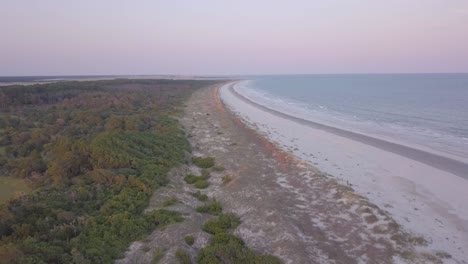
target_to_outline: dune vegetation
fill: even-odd
[[[1,199],[8,199],[0,208],[0,261],[7,263],[110,263],[121,257],[131,242],[140,238],[157,227],[183,220],[178,213],[163,209],[148,213],[143,213],[153,192],[168,182],[166,175],[170,169],[184,162],[184,153],[191,149],[174,115],[179,112],[182,102],[195,88],[209,85],[214,81],[130,80],[122,80],[87,82],[66,82],[39,85],[1,87],[0,92],[0,147],[0,188],[5,188],[6,175],[18,180],[31,182],[27,192],[22,195],[12,196]]]

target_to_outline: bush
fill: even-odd
[[[215,220],[209,220],[204,224],[203,229],[204,231],[209,233],[212,234],[218,234],[226,232],[231,229],[233,229],[237,227],[240,223],[240,218],[236,215],[232,213],[228,213],[226,214],[222,214]]]
[[[191,264],[192,262],[190,256],[186,251],[180,249],[176,251],[176,257],[179,263],[182,264]]]
[[[189,174],[184,177],[185,182],[189,184],[194,184],[196,188],[200,189],[204,189],[208,187],[209,186],[209,182],[203,177],[194,175],[193,174]]]
[[[196,188],[200,189],[204,189],[208,187],[209,186],[209,182],[207,180],[201,179],[199,180],[197,180],[194,185]]]
[[[202,206],[197,207],[196,210],[197,212],[202,213],[207,213],[213,215],[220,215],[222,212],[222,207],[220,203],[218,201],[214,200]]]
[[[163,207],[167,207],[175,204],[179,202],[179,200],[175,197],[168,197],[166,198],[162,201],[162,205]]]
[[[224,263],[242,263],[265,264],[279,264],[283,262],[277,258],[270,255],[257,255],[249,248],[245,244],[243,240],[233,235],[225,233],[219,233],[212,237],[209,245],[205,248],[201,249],[197,258],[197,262],[201,264]]]
[[[201,178],[197,176],[192,174],[189,174],[184,177],[184,181],[189,184],[193,184],[198,180]]]
[[[195,192],[197,193],[192,193],[192,196],[197,198],[200,201],[206,201],[208,200],[208,196],[205,194],[203,194],[199,191]]]
[[[240,238],[236,236],[232,235],[228,233],[221,233],[214,235],[210,240],[210,244],[228,244],[232,242],[237,243],[235,244],[243,245],[245,244],[243,240]]]
[[[200,157],[193,157],[192,160],[193,163],[200,168],[210,168],[214,166],[215,165],[214,158],[212,157],[208,157],[204,158]]]
[[[184,239],[187,245],[192,246],[194,244],[195,240],[193,236],[189,235],[187,237],[186,235]]]

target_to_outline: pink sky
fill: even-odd
[[[111,0],[107,1],[15,0],[4,0],[0,5],[0,76],[18,75],[123,74],[279,74],[302,73],[363,73],[386,72],[468,72],[468,1],[458,0],[397,0],[389,1],[377,0],[277,1],[267,0],[249,1],[245,0],[229,1],[212,0],[194,1],[183,0],[165,1],[144,0],[138,1]]]

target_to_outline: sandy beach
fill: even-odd
[[[281,149],[292,154],[300,159],[324,172],[331,178],[351,187],[359,194],[386,211],[408,232],[424,236],[428,242],[428,248],[446,251],[453,257],[445,262],[466,263],[466,251],[468,244],[468,206],[466,206],[468,183],[466,179],[466,164],[462,162],[385,141],[292,117],[259,105],[238,94],[235,90],[235,84],[231,83],[220,88],[220,96],[225,104],[250,127],[254,129],[273,142]]]

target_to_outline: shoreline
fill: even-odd
[[[357,193],[366,197],[373,203],[389,212],[404,228],[412,233],[424,235],[429,241],[429,247],[433,250],[444,250],[454,257],[455,262],[447,261],[447,263],[468,263],[465,250],[468,246],[468,208],[465,203],[467,196],[468,181],[462,177],[457,176],[429,165],[363,142],[342,136],[309,124],[300,119],[289,119],[286,114],[276,115],[274,110],[264,107],[258,107],[256,103],[244,100],[241,96],[233,93],[231,88],[235,84],[230,82],[219,89],[219,96],[226,108],[236,116],[246,125],[264,136],[268,140],[296,157],[326,173],[330,177],[339,180],[341,184],[351,186]]]
[[[437,154],[392,142],[366,135],[335,127],[304,119],[287,114],[270,108],[255,102],[236,91],[233,86],[238,83],[230,83],[228,89],[237,97],[252,105],[276,116],[292,120],[301,124],[309,126],[315,129],[319,129],[333,134],[351,139],[387,151],[418,161],[438,169],[440,169],[465,179],[468,180],[468,164],[459,160],[454,159]]]

